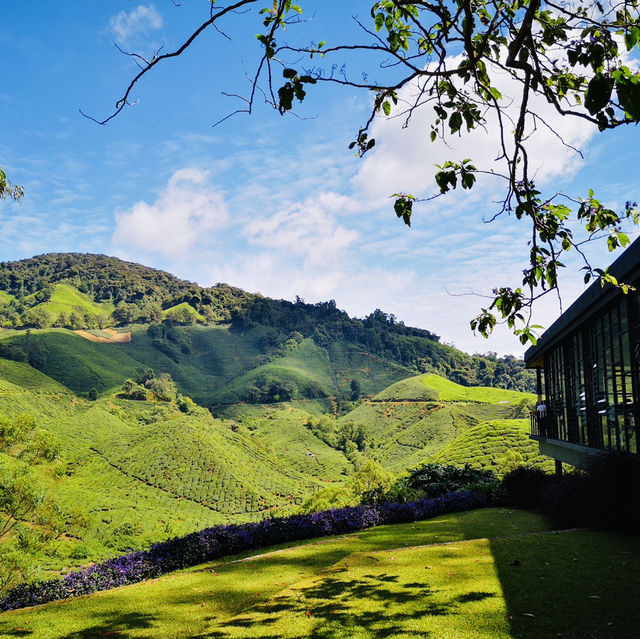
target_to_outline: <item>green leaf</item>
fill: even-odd
[[[625,111],[626,116],[635,122],[640,121],[640,84],[635,76],[631,78],[619,78],[616,82],[616,89],[619,101]]]
[[[591,80],[588,85],[585,95],[585,106],[590,113],[594,115],[603,109],[609,103],[614,84],[613,78],[596,74]]]
[[[295,69],[291,68],[285,68],[283,71],[283,76],[287,79],[292,79],[297,76],[297,72]]]
[[[634,25],[629,30],[624,36],[627,52],[634,48],[640,38],[640,29]]]
[[[383,110],[386,116],[389,116],[391,111],[391,105],[389,101],[385,100],[382,105]]]
[[[449,121],[449,126],[452,133],[455,133],[459,131],[462,125],[463,119],[462,121],[462,116],[460,112],[456,111],[451,114]]]

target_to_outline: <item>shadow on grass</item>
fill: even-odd
[[[9,624],[4,623],[0,623],[0,636],[5,637],[25,637],[33,635],[33,631],[25,628],[18,627],[8,628]]]
[[[491,540],[491,549],[507,608],[512,638],[517,639],[537,639],[541,637],[596,637],[600,639],[627,639],[638,635],[640,624],[640,579],[640,539],[620,535],[583,531],[572,531],[538,536]]]
[[[129,637],[128,631],[142,629],[149,629],[153,627],[154,617],[150,615],[137,613],[127,613],[125,614],[116,614],[104,619],[100,622],[81,630],[77,631],[61,636],[60,639],[94,639],[98,637],[106,636]]]
[[[385,574],[366,574],[356,578],[342,578],[339,573],[330,575],[305,587],[295,589],[261,604],[256,605],[239,616],[225,622],[223,627],[197,637],[203,638],[228,639],[249,636],[259,639],[274,639],[282,637],[280,623],[284,612],[290,620],[308,618],[308,626],[300,627],[300,635],[312,639],[335,639],[359,635],[358,632],[365,630],[368,636],[384,637],[402,634],[420,639],[436,639],[436,635],[430,632],[417,630],[415,624],[427,617],[437,617],[460,614],[461,607],[465,604],[497,596],[493,592],[470,592],[442,601],[442,593],[433,590],[425,583],[418,582],[402,583],[397,575]],[[411,630],[406,627],[407,621],[413,623]]]

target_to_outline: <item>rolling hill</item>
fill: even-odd
[[[35,479],[62,509],[81,509],[87,521],[83,533],[63,534],[38,557],[44,570],[57,571],[221,522],[238,522],[293,512],[317,489],[345,486],[363,458],[371,458],[396,475],[431,459],[465,463],[502,472],[516,461],[540,463],[522,420],[532,395],[495,386],[529,389],[531,379],[517,359],[467,355],[441,343],[428,331],[407,327],[378,310],[363,320],[351,318],[332,303],[313,304],[268,299],[222,285],[205,289],[162,272],[102,256],[59,254],[0,264],[0,364],[0,419],[13,420],[27,413],[57,442],[59,456],[32,467]],[[0,442],[0,468],[19,468],[29,463]],[[345,445],[344,434],[353,424],[364,434],[357,456]],[[164,379],[173,390],[163,399],[144,384],[150,379]],[[81,326],[47,326],[56,314]],[[138,388],[137,401],[124,388]],[[490,385],[473,387],[482,378]]]

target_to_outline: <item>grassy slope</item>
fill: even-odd
[[[35,308],[41,308],[47,311],[53,319],[56,319],[60,313],[64,312],[68,317],[73,312],[92,315],[104,315],[109,318],[114,309],[113,304],[107,303],[97,303],[90,299],[90,297],[82,293],[72,286],[65,284],[55,284],[54,293],[49,301],[38,304]]]
[[[317,487],[322,473],[289,461],[262,438],[247,431],[233,432],[229,424],[212,418],[208,411],[201,408],[196,416],[185,415],[167,405],[108,399],[90,402],[77,398],[58,383],[24,364],[0,359],[0,414],[12,416],[27,412],[37,418],[39,426],[53,432],[61,443],[62,474],[54,477],[52,465],[43,465],[36,470],[48,490],[62,505],[80,507],[88,513],[91,521],[85,541],[61,540],[56,555],[44,563],[52,567],[106,555],[116,549],[141,546],[158,539],[230,520],[241,521],[254,518],[267,509],[285,509]],[[338,478],[346,462],[335,452],[322,445],[326,449],[318,452],[325,478]]]
[[[409,370],[367,353],[355,346],[342,342],[334,344],[329,351],[317,346],[312,339],[307,338],[296,348],[289,350],[284,355],[250,370],[230,382],[218,400],[222,403],[234,403],[240,399],[249,385],[255,384],[256,378],[263,376],[269,379],[287,380],[295,382],[302,393],[311,382],[317,385],[329,396],[349,391],[351,380],[356,379],[360,384],[363,392],[375,392],[400,378],[405,378],[411,374]]]
[[[41,371],[75,392],[86,392],[94,387],[101,393],[113,392],[121,386],[124,379],[131,376],[136,368],[142,366],[141,362],[134,359],[123,350],[119,350],[111,344],[91,342],[65,329],[31,330],[31,343],[38,348],[47,356]],[[21,332],[5,340],[10,343],[24,344],[25,334]]]
[[[635,636],[640,617],[638,606],[640,557],[636,540],[602,533],[576,531],[545,535],[545,524],[536,515],[512,510],[487,509],[466,513],[449,515],[418,523],[380,527],[347,536],[324,539],[269,552],[247,561],[225,560],[183,571],[146,583],[27,610],[4,613],[0,616],[0,631],[8,636],[31,636],[46,639],[66,636],[101,636],[126,633],[129,637],[291,638],[304,636],[331,639],[387,637],[436,637],[446,639],[533,639],[556,636],[619,639]]]
[[[312,434],[304,425],[314,410],[312,402],[304,402],[263,405],[238,405],[224,408],[219,414],[240,423],[251,435],[269,443],[279,459],[283,459],[300,472],[326,482],[340,480],[351,471],[352,467],[342,453],[329,446]]]
[[[0,305],[8,305],[11,301],[15,299],[15,297],[4,291],[0,291]]]
[[[362,404],[342,418],[341,422],[352,422],[366,426],[370,436],[372,456],[384,466],[396,472],[416,465],[439,453],[443,449],[456,450],[456,444],[470,428],[478,427],[490,420],[503,419],[507,430],[513,434],[511,442],[517,442],[517,446],[528,451],[533,445],[528,438],[528,433],[520,426],[511,423],[514,406],[524,399],[534,399],[529,394],[492,388],[477,387],[471,388],[461,386],[436,375],[429,374],[412,377],[395,383]],[[474,465],[484,452],[479,445],[469,450],[476,440],[464,441],[466,455]]]
[[[373,401],[426,401],[437,400],[451,402],[467,402],[515,404],[523,400],[531,400],[536,398],[533,394],[488,387],[467,387],[457,384],[438,375],[430,374],[425,374],[397,382],[374,397]]]
[[[463,432],[446,446],[430,457],[429,461],[462,466],[466,464],[500,472],[503,469],[507,469],[514,464],[522,463],[536,465],[550,472],[554,471],[554,463],[552,459],[539,453],[538,444],[529,438],[529,419],[503,419],[483,422]]]
[[[186,310],[193,319],[195,321],[205,321],[205,318],[198,312],[187,302],[183,302],[163,310],[162,315],[164,319],[169,313],[173,311]]]

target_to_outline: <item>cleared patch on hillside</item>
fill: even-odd
[[[128,343],[132,341],[132,335],[131,331],[119,332],[114,329],[106,329],[102,330],[74,330],[73,332],[83,338],[93,342],[110,343]]]
[[[167,316],[180,313],[191,318],[191,321],[197,321],[204,322],[206,321],[203,315],[202,315],[197,311],[187,302],[181,302],[162,311],[163,318],[166,318]]]

